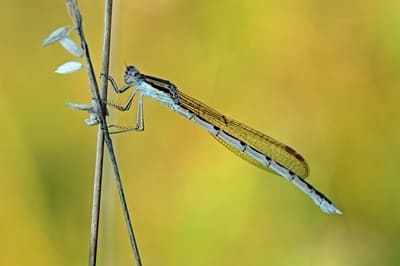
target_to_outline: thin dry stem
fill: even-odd
[[[76,28],[81,41],[81,46],[84,52],[84,56],[86,63],[86,68],[89,79],[89,86],[92,99],[92,103],[99,120],[100,124],[98,135],[94,184],[93,204],[91,230],[90,244],[89,265],[94,266],[96,263],[96,259],[98,232],[98,225],[100,209],[102,170],[104,143],[105,142],[108,150],[112,166],[114,172],[115,180],[123,211],[124,218],[126,223],[130,240],[136,263],[138,266],[142,265],[129,214],[121,179],[111,138],[108,131],[107,122],[105,118],[106,110],[102,100],[101,99],[89,53],[88,45],[85,38],[82,26],[82,18],[77,5],[76,0],[67,0],[67,6]],[[106,75],[101,79],[102,85],[102,97],[106,96],[107,78],[109,63],[110,40],[111,30],[112,0],[106,0],[105,17],[105,25],[103,51],[102,69],[102,73]]]

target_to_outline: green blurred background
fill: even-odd
[[[146,132],[114,135],[121,170],[144,265],[400,265],[400,198],[399,193],[400,119],[400,1],[299,1],[226,0],[214,1],[156,0],[152,1],[119,1],[115,4],[111,73],[120,82],[125,64],[135,64],[142,72],[171,80],[182,90],[223,112],[292,146],[306,157],[311,169],[309,181],[331,198],[343,212],[343,216],[325,215],[305,196],[282,178],[263,171],[234,156],[200,128],[150,99],[145,99]],[[41,42],[56,27],[73,24],[66,12],[64,1],[16,1],[0,2],[2,33],[1,43],[0,110],[2,117],[0,165],[0,265],[83,265],[87,264],[93,172],[97,129],[84,126],[85,114],[65,107],[67,101],[90,103],[85,71],[65,76],[53,74],[55,67],[74,58],[57,45],[42,49]],[[107,166],[99,251],[99,265],[134,265],[111,173]],[[86,33],[95,65],[99,72],[102,27],[102,1],[80,1]],[[133,126],[135,111],[111,117],[120,124]]]

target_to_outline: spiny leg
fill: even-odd
[[[108,80],[111,84],[114,90],[117,94],[123,93],[124,92],[131,87],[133,86],[131,85],[126,84],[122,87],[120,89],[117,83],[113,77],[112,76],[108,76]],[[105,74],[100,74],[103,75]]]
[[[142,92],[139,96],[137,109],[136,126],[137,130],[139,131],[143,131],[144,129],[144,122],[143,105],[143,95]]]
[[[111,102],[105,102],[112,107],[113,107],[120,111],[124,112],[129,110],[132,104],[134,98],[137,92],[137,89],[134,89],[131,94],[129,98],[126,103],[122,106],[115,104]]]
[[[128,128],[122,127],[118,125],[110,125],[109,128],[116,128],[120,130],[110,132],[110,134],[114,134],[119,133],[130,131],[143,131],[144,129],[144,124],[143,105],[143,94],[140,94],[139,97],[137,107],[136,126],[133,128]],[[119,106],[119,109],[119,110],[123,111],[127,111],[126,110],[130,108],[131,104],[134,94],[132,94],[130,101],[124,106],[129,106],[124,110],[124,107]],[[111,106],[118,107],[118,106],[117,106],[113,105]]]
[[[110,125],[109,128],[117,128],[120,129],[116,131],[110,132],[112,134],[130,131],[143,131],[144,129],[143,103],[143,94],[139,95],[137,110],[136,125],[134,128],[127,128],[117,125]],[[134,89],[126,103],[122,106],[115,104],[107,102],[107,104],[115,108],[120,111],[127,111],[131,108],[133,100],[137,92],[137,89]],[[133,86],[131,85],[127,85],[127,84],[120,88],[118,86],[115,80],[110,76],[108,78],[115,92],[119,94],[124,92],[131,87]]]

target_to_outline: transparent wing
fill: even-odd
[[[308,166],[303,157],[290,147],[266,135],[243,124],[227,117],[217,111],[197,100],[179,91],[178,90],[179,104],[183,107],[190,110],[198,116],[221,129],[227,133],[242,141],[254,149],[269,157],[296,174],[302,178],[306,178],[308,176],[309,170]],[[249,162],[267,171],[272,172],[269,168],[263,165],[251,157],[227,144],[227,143],[217,136],[215,138],[222,144],[237,155]]]

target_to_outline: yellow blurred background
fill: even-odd
[[[211,138],[205,131],[150,99],[145,99],[145,132],[113,135],[125,188],[144,265],[400,265],[400,198],[399,194],[400,122],[400,1],[306,1],[221,0],[217,1],[156,0],[152,1],[117,1],[114,10],[111,73],[121,83],[125,64],[134,64],[144,73],[171,80],[183,91],[224,113],[288,144],[305,156],[311,168],[309,181],[332,199],[344,216],[325,215],[304,195],[282,178],[263,171],[236,157]],[[63,76],[52,73],[57,66],[74,58],[58,45],[42,49],[41,42],[55,28],[72,23],[66,11],[64,1],[14,1],[0,2],[2,29],[0,79],[0,111],[2,118],[0,165],[0,265],[86,265],[88,254],[92,184],[97,128],[84,126],[83,120],[88,115],[65,107],[66,102],[90,103],[85,71]],[[99,251],[99,265],[134,265],[111,172],[106,169]],[[103,1],[79,1],[96,70],[100,71]],[[112,120],[124,125],[134,125],[135,110],[127,114],[114,114]]]

